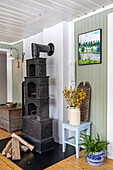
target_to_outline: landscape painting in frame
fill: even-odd
[[[102,29],[97,29],[99,30],[95,30],[87,33],[79,34],[79,44],[78,59],[78,64],[81,65],[96,64],[100,64],[102,61],[101,56],[102,58],[101,54],[101,50],[102,44],[101,45],[102,39]]]

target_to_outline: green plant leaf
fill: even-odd
[[[86,158],[85,156],[86,159],[90,152],[91,153],[92,157],[94,153],[104,151],[102,152],[107,152],[107,147],[109,143],[110,142],[105,141],[101,141],[100,138],[99,132],[98,134],[97,132],[97,137],[93,138],[95,139],[91,138],[91,136],[81,133],[82,134],[80,134],[83,141],[83,142],[78,145],[82,146],[80,145],[84,146],[85,151],[84,154],[86,154]]]

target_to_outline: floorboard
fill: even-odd
[[[17,161],[11,161],[13,162],[17,165],[24,170],[42,170],[62,160],[74,154],[75,154],[75,152],[74,147],[68,145],[66,149],[66,151],[64,154],[62,151],[62,145],[61,145],[57,143],[55,143],[55,148],[51,150],[44,153],[40,154],[34,151],[30,152],[32,151],[27,151],[26,153],[22,152],[21,153],[21,160]],[[0,154],[7,143],[10,139],[11,138],[7,138],[7,139],[0,140]]]
[[[11,161],[0,154],[0,170],[23,170]]]
[[[81,151],[80,154],[80,158],[78,159],[76,159],[76,155],[71,156],[53,165],[48,168],[44,169],[47,170],[113,170],[113,160],[105,158],[104,160],[104,164],[102,166],[98,167],[96,167],[89,165],[85,159],[85,157],[83,153],[83,151]]]
[[[0,129],[0,140],[11,137],[11,134],[14,132],[11,133],[1,128]],[[21,131],[15,131],[14,133],[18,135],[21,134]]]
[[[98,170],[96,169],[103,170],[113,170],[113,160],[105,158],[104,163],[101,167],[94,167],[89,165],[85,159],[83,153],[83,151],[80,152],[80,157],[81,158],[77,159],[76,158],[74,147],[67,145],[66,148],[66,152],[64,153],[62,153],[62,145],[55,143],[55,149],[54,149],[42,154],[37,153],[33,151],[33,152],[28,151],[25,153],[21,152],[21,158],[23,158],[19,161],[12,161],[7,159],[3,156],[0,153],[0,170],[8,170],[12,169],[16,170],[20,170],[21,167],[24,170],[44,170],[42,169],[49,170]],[[1,153],[3,149],[7,143],[11,138],[7,138],[10,137],[12,133],[10,133],[2,129],[0,129],[0,151]],[[22,132],[18,131],[15,133],[18,135]]]

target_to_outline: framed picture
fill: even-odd
[[[81,34],[78,35],[79,46],[78,49],[78,64],[79,66],[84,65],[98,64],[102,63],[102,29],[99,29],[89,32]]]

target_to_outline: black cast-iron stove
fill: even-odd
[[[24,86],[24,90],[23,90],[25,94],[24,96],[25,102],[25,106],[23,103],[23,109],[24,113],[22,127],[22,136],[29,141],[30,141],[31,144],[35,145],[35,151],[42,153],[49,150],[54,148],[54,139],[52,135],[52,120],[49,116],[49,76],[46,76],[46,58],[39,58],[40,52],[46,52],[49,54],[47,55],[52,55],[54,51],[54,46],[51,42],[48,46],[36,44],[32,43],[32,59],[30,59],[26,61],[27,67],[27,77],[25,77]]]

